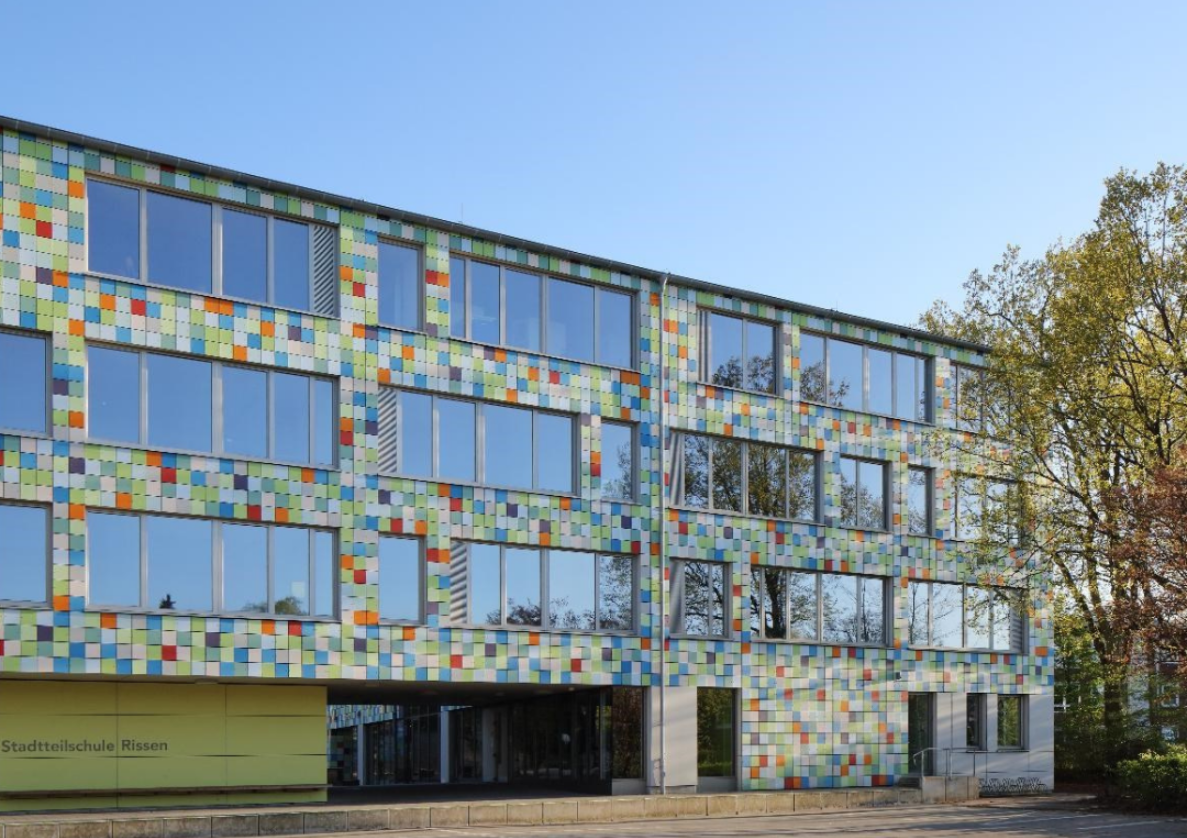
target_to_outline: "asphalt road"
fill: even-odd
[[[587,825],[444,828],[401,832],[351,833],[354,838],[395,838],[508,838],[522,836],[526,838],[608,838],[612,836],[647,836],[651,838],[759,838],[791,836],[837,836],[844,838],[1040,838],[1167,838],[1187,836],[1187,818],[1127,815],[1083,809],[1067,809],[1040,807],[968,805],[953,806],[905,807],[748,818],[653,821]]]

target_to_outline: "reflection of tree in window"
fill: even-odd
[[[1013,695],[998,696],[998,748],[1021,748],[1023,744],[1023,696]]]
[[[721,510],[742,512],[743,508],[742,479],[742,460],[743,444],[735,440],[717,439],[713,446],[712,479],[712,508]]]
[[[779,447],[750,442],[747,446],[748,487],[748,512],[753,515],[759,515],[771,517],[782,517],[786,515],[787,505],[787,450]]]
[[[697,688],[697,752],[698,776],[704,777],[717,776],[731,776],[734,772],[734,694],[732,690],[716,688]]]
[[[822,576],[821,592],[823,609],[823,638],[824,642],[843,643],[857,642],[859,637],[859,616],[857,606],[857,578],[852,576],[834,575]]]
[[[884,529],[885,523],[884,465],[842,457],[840,464],[840,489],[839,496],[842,525],[870,529]]]
[[[634,559],[628,556],[602,555],[598,558],[598,627],[603,630],[629,630],[633,627],[634,583]]]
[[[908,634],[908,644],[915,646],[929,645],[930,641],[928,630],[928,613],[929,585],[925,582],[910,582],[908,587],[907,600]]]
[[[681,502],[686,506],[705,508],[709,506],[708,487],[709,452],[713,441],[705,437],[686,435],[683,440],[684,463]]]
[[[682,616],[681,631],[686,634],[700,636],[725,636],[726,599],[724,565],[719,563],[682,561],[677,564],[677,572],[682,575],[682,585],[677,594],[682,597],[678,606]]]

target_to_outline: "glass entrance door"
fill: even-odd
[[[934,695],[930,693],[910,693],[908,701],[908,733],[909,773],[913,775],[922,775],[929,776],[934,774],[935,757],[934,744]]]

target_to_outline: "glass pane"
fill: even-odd
[[[729,777],[734,775],[734,690],[719,688],[697,688],[697,769],[699,777]]]
[[[984,717],[983,709],[985,696],[981,694],[968,694],[966,698],[966,747],[983,750],[985,746],[983,725]]]
[[[720,637],[726,636],[727,597],[728,593],[726,585],[726,565],[719,563],[710,563],[707,565],[708,573],[710,602],[709,619],[708,627],[710,635]]]
[[[143,518],[146,530],[147,552],[147,598],[146,607],[155,609],[193,611],[210,611],[213,607],[212,547],[213,543],[212,522],[205,520],[152,516]]]
[[[746,321],[746,349],[748,356],[746,360],[746,387],[753,390],[774,393],[777,385],[776,376],[777,367],[775,351],[775,328],[769,324]]]
[[[262,371],[225,365],[222,369],[223,393],[223,425],[224,431],[223,450],[227,453],[251,457],[263,458],[268,456],[267,435],[268,422],[267,411],[267,374]]]
[[[147,357],[148,385],[148,444],[155,447],[204,452],[211,451],[212,367],[208,362],[150,353]]]
[[[224,523],[221,528],[222,538],[223,609],[228,612],[243,613],[265,613],[269,611],[267,584],[267,531],[265,527]]]
[[[885,467],[880,464],[859,461],[859,526],[870,529],[884,529],[886,525],[885,480]]]
[[[399,395],[399,471],[403,474],[428,477],[432,475],[432,399],[428,395],[402,391]],[[447,436],[443,426],[442,437],[452,441],[454,435]],[[468,438],[473,445],[473,429],[471,426]],[[471,446],[470,461],[472,471],[473,458]],[[442,406],[451,404],[443,401]]]
[[[457,257],[450,257],[450,333],[452,337],[466,338],[465,319],[466,312],[465,307],[466,296],[465,277],[465,260]]]
[[[930,645],[928,630],[928,604],[930,583],[913,581],[908,584],[907,598],[908,646],[926,646]]]
[[[315,453],[314,462],[320,465],[333,465],[335,461],[337,427],[333,382],[325,379],[314,379],[314,437]]]
[[[211,264],[212,256],[211,204],[153,192],[148,192],[148,279],[152,282],[197,292],[210,293],[212,278]]]
[[[965,643],[969,648],[990,649],[992,640],[990,633],[991,625],[991,597],[989,591],[976,585],[968,585],[965,589],[965,624],[966,630]]]
[[[1023,744],[1022,724],[1023,720],[1023,713],[1022,708],[1023,696],[1011,695],[1013,696],[998,696],[998,748],[1021,748]]]
[[[813,521],[817,519],[816,504],[816,457],[809,452],[789,452],[789,509],[788,516],[793,519]]]
[[[472,402],[438,399],[436,405],[438,414],[439,458],[438,476],[442,478],[470,481],[475,481],[475,406]]]
[[[831,404],[853,410],[863,410],[863,349],[861,345],[835,340],[829,340],[829,392]]]
[[[818,635],[817,582],[817,574],[804,572],[790,572],[785,574],[789,590],[789,612],[788,617],[789,637],[804,640],[816,640]]]
[[[869,372],[869,391],[868,412],[884,415],[893,415],[893,383],[892,356],[891,352],[870,347],[867,351]]]
[[[418,622],[421,617],[420,543],[413,539],[388,537],[381,537],[379,548],[379,615],[380,619]]]
[[[763,567],[752,567],[750,575],[749,628],[754,640],[760,637],[763,619],[764,607],[763,595],[764,591],[763,584]]]
[[[825,359],[824,338],[817,335],[801,332],[800,337],[799,358],[800,396],[801,400],[833,404],[828,392],[825,379]]]
[[[12,601],[47,602],[47,582],[49,565],[48,538],[48,510],[44,507],[24,506],[0,504],[0,600]]]
[[[134,516],[109,514],[88,511],[86,515],[87,529],[86,555],[89,605],[140,607],[140,519]]]
[[[385,325],[416,330],[420,325],[420,313],[419,308],[421,283],[419,251],[414,248],[385,242],[379,242],[379,298],[380,322]]]
[[[598,288],[597,294],[598,316],[597,361],[603,364],[628,368],[632,366],[632,349],[634,342],[632,307],[632,297],[627,294]]]
[[[282,615],[306,615],[310,613],[311,602],[309,561],[310,557],[309,532],[301,528],[289,527],[276,527],[273,531],[273,578],[274,613]]]
[[[469,620],[474,624],[497,625],[502,623],[501,595],[500,550],[498,546],[486,544],[469,544],[468,580],[470,599]]]
[[[977,432],[982,430],[982,404],[984,387],[980,370],[956,365],[956,403],[955,408],[957,427],[962,430]]]
[[[709,312],[709,348],[708,381],[716,385],[739,388],[745,385],[743,366],[743,321],[739,318]]]
[[[533,350],[540,349],[541,298],[541,284],[539,276],[509,270],[505,271],[506,290],[506,345]]]
[[[87,412],[88,434],[91,438],[135,443],[139,441],[140,391],[140,356],[136,353],[93,347],[87,349]]]
[[[823,611],[823,641],[829,643],[853,643],[859,640],[857,601],[857,577],[828,574],[821,577],[821,591]]]
[[[930,471],[926,469],[910,468],[907,498],[907,517],[908,531],[914,534],[929,535],[930,507]]]
[[[549,615],[553,628],[591,631],[595,629],[595,556],[590,553],[552,550],[548,553],[549,569]]]
[[[841,457],[839,464],[838,480],[839,484],[839,495],[840,525],[852,527],[858,526],[858,496],[857,479],[858,463],[853,459]]]
[[[895,415],[901,418],[916,421],[927,421],[927,406],[924,370],[925,368],[923,360],[910,355],[898,353],[895,357],[896,368],[895,395]]]
[[[963,645],[962,634],[962,586],[957,584],[933,583],[931,595],[931,614],[932,628],[930,645],[939,647],[958,648]]]
[[[682,440],[683,455],[682,486],[676,504],[698,508],[707,508],[709,500],[708,495],[708,457],[712,442],[708,438],[690,435],[683,435]]]
[[[500,324],[500,296],[499,267],[479,262],[470,262],[470,289],[471,339],[481,342],[496,344],[501,343]]]
[[[307,376],[273,372],[275,430],[275,458],[287,462],[305,463],[310,461],[310,381]]]
[[[337,597],[337,574],[338,564],[333,533],[315,530],[313,534],[314,546],[314,587],[313,598],[314,604],[313,615],[334,617],[337,613],[336,603]]]
[[[309,225],[276,218],[273,222],[273,245],[274,293],[276,306],[307,311],[311,309],[311,287]]]
[[[718,439],[713,442],[712,507],[715,509],[741,512],[743,508],[742,485],[742,442],[735,440]]]
[[[993,604],[992,648],[996,650],[1009,651],[1018,651],[1014,641],[1018,632],[1014,631],[1017,609],[1017,597],[1014,591],[1004,588],[996,588],[992,590]]]
[[[46,356],[47,346],[44,338],[0,332],[0,428],[24,431],[46,432],[46,388],[47,370]]]
[[[263,302],[267,300],[267,219],[262,216],[240,212],[224,208],[222,212],[222,237],[223,295]]]
[[[573,463],[574,459],[573,444],[574,437],[572,418],[545,413],[536,413],[536,450],[539,488],[567,493],[574,493]]]
[[[763,627],[765,637],[773,639],[784,639],[788,637],[787,588],[788,576],[787,572],[770,568],[765,568],[761,578],[763,593]]]
[[[955,510],[954,537],[959,540],[978,540],[981,536],[982,499],[977,477],[957,475],[955,479]]]
[[[140,278],[139,190],[98,181],[87,181],[88,255],[90,271],[132,278]]]
[[[506,573],[506,594],[507,604],[506,623],[513,625],[541,625],[541,554],[538,550],[507,547],[505,551]]]
[[[756,443],[747,443],[748,471],[748,512],[752,515],[783,518],[787,513],[787,452],[784,448]]]
[[[683,589],[683,633],[695,636],[722,636],[724,632],[725,597],[723,567],[720,563],[695,562],[679,562]]]
[[[884,643],[885,605],[885,583],[881,579],[864,578],[860,580],[862,589],[861,604],[862,613],[860,627],[860,639],[862,643],[880,644]]]
[[[601,476],[601,491],[603,497],[631,500],[634,496],[634,452],[632,426],[603,421],[602,427]]]
[[[498,486],[532,487],[532,414],[531,410],[487,404],[483,409],[485,428],[485,483]]]
[[[582,360],[592,361],[594,357],[594,337],[593,328],[594,306],[594,290],[591,286],[550,278],[548,293],[547,351],[551,354]]]
[[[635,560],[630,556],[600,555],[598,559],[598,628],[610,631],[627,631],[633,628],[633,610],[635,598],[634,568]]]

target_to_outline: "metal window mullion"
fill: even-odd
[[[498,306],[499,324],[499,346],[505,346],[507,342],[506,337],[506,283],[505,279],[506,269],[501,264],[498,268],[499,276],[499,302]]]
[[[474,471],[476,482],[485,483],[486,468],[485,445],[485,413],[483,404],[479,402],[473,402],[474,408]]]
[[[824,618],[823,607],[823,574],[817,572],[814,579],[815,587],[816,635],[817,642],[823,641]]]
[[[149,438],[148,420],[149,416],[149,391],[150,383],[148,369],[147,353],[143,351],[138,351],[139,394],[138,441],[139,445],[147,445]]]
[[[472,303],[472,287],[470,283],[471,269],[470,271],[471,261],[469,258],[463,258],[463,291],[464,295],[463,308],[463,319],[462,338],[470,339],[471,331]]]
[[[149,277],[148,262],[148,212],[147,208],[148,198],[148,190],[142,187],[138,189],[139,196],[138,219],[140,236],[138,244],[139,252],[139,279],[147,282]]]
[[[213,592],[212,603],[217,614],[225,611],[223,584],[223,563],[222,524],[218,521],[212,521],[212,547],[211,552]]]
[[[866,412],[870,412],[870,378],[869,347],[862,344],[861,348],[862,362],[862,378],[863,394],[862,409]]]
[[[535,489],[539,487],[539,463],[538,438],[538,416],[537,411],[533,410],[530,413],[530,437],[529,441],[531,453],[531,488]]]
[[[742,514],[748,514],[749,508],[749,444],[746,442],[740,442],[740,448],[739,463],[741,472],[740,477],[741,490],[740,505]]]
[[[824,388],[823,399],[826,404],[831,404],[830,391],[831,380],[830,363],[830,346],[831,342],[828,337],[821,336],[822,343]],[[803,369],[801,367],[801,386],[802,382]]]
[[[316,399],[315,388],[316,378],[307,375],[307,406],[306,404],[308,429],[307,436],[307,462],[312,465],[316,464],[316,416],[315,403]]]
[[[275,304],[275,275],[274,230],[275,218],[269,214],[266,218],[266,301],[270,304]]]
[[[308,616],[316,616],[317,593],[316,586],[316,570],[315,566],[316,556],[314,541],[315,530],[311,528],[306,532],[307,568],[307,588],[309,600]]]
[[[222,455],[224,447],[224,420],[225,408],[224,403],[223,364],[216,362],[211,362],[210,369],[211,373],[212,409],[211,425],[212,431],[212,451],[217,455]]]
[[[500,602],[499,625],[503,626],[507,624],[507,595],[506,548],[504,545],[499,545],[500,576],[499,580],[500,588]]]
[[[275,405],[274,381],[275,375],[273,370],[265,371],[266,379],[266,402],[267,406],[266,413],[267,418],[266,439],[266,447],[269,459],[276,459],[276,429],[277,421]]]
[[[741,356],[740,360],[741,364],[742,381],[741,385],[743,389],[750,389],[750,385],[749,376],[747,368],[747,362],[749,355],[747,351],[748,343],[748,320],[745,317],[739,318],[742,326],[741,339]]]
[[[594,605],[594,622],[593,629],[596,631],[601,630],[602,620],[601,593],[601,554],[594,552],[594,592],[595,596]]]
[[[967,599],[967,584],[961,582],[961,623],[962,627],[961,648],[968,648],[968,628],[967,624],[968,620]]]
[[[211,286],[213,295],[223,296],[222,245],[222,231],[223,227],[222,220],[223,208],[220,204],[212,203],[211,220]]]
[[[430,471],[431,476],[436,478],[439,472],[438,465],[439,437],[439,432],[438,399],[436,395],[430,395],[430,454],[431,458]],[[401,391],[401,405],[403,397],[403,391]]]
[[[314,225],[305,220],[304,225],[307,229],[307,272],[306,281],[307,285],[309,313],[316,313],[317,304],[316,299],[315,266],[315,249],[314,242],[315,238]],[[312,458],[312,447],[311,449],[311,460]]]
[[[148,584],[148,555],[147,530],[145,516],[141,514],[135,514],[138,526],[138,531],[140,564],[140,608],[147,608]]]
[[[593,359],[594,363],[601,363],[600,307],[601,297],[603,290],[597,287],[593,287]]]
[[[548,313],[549,288],[551,284],[552,278],[545,274],[539,276],[539,298],[540,308],[539,341],[543,353],[547,354],[551,351],[548,342],[548,331],[547,327]]]
[[[710,511],[714,510],[714,458],[716,446],[716,441],[712,438],[708,438],[706,487],[707,487],[706,510]]]
[[[864,578],[860,576],[855,576],[855,585],[857,616],[856,628],[857,634],[855,642],[861,643],[865,642],[863,638],[866,633],[866,624],[864,608],[865,589]]]
[[[891,365],[891,415],[897,418],[901,415],[898,410],[898,389],[896,385],[898,376],[898,358],[900,353],[892,351],[890,353]]]
[[[539,594],[541,601],[541,628],[546,629],[551,628],[552,622],[551,610],[548,606],[548,594],[550,590],[550,571],[549,550],[537,550],[538,559],[538,574],[540,581],[540,589]],[[596,601],[595,603],[595,615],[596,613]]]
[[[275,613],[275,562],[273,536],[273,527],[265,527],[266,577],[266,600],[265,607],[269,613]]]
[[[926,640],[927,645],[934,645],[934,618],[933,611],[934,589],[934,582],[925,582],[926,586],[926,603],[925,618]]]

